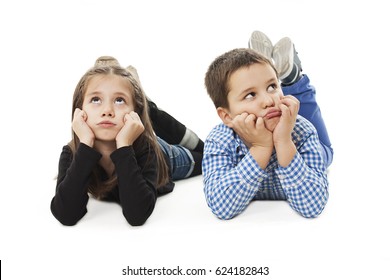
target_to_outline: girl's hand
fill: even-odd
[[[116,142],[118,150],[120,147],[132,145],[137,138],[141,135],[144,130],[144,126],[141,121],[139,116],[136,112],[132,111],[124,116],[124,125],[117,135],[116,138]]]
[[[281,98],[281,102],[280,107],[282,114],[279,122],[275,128],[273,132],[273,140],[275,144],[275,148],[279,144],[286,143],[291,141],[291,134],[295,125],[296,120],[299,109],[299,101],[294,96],[289,95]]]
[[[95,138],[95,136],[93,132],[87,123],[86,124],[87,118],[87,114],[83,111],[78,108],[76,108],[73,116],[72,127],[73,130],[78,137],[81,143],[83,143],[91,147],[93,147]]]

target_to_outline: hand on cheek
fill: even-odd
[[[240,137],[249,148],[253,146],[269,147],[273,147],[272,132],[267,129],[265,125],[264,120],[260,117],[253,114],[243,113],[236,116],[232,121],[232,127],[234,130]]]
[[[294,96],[288,95],[290,96],[285,96],[281,98],[281,102],[279,106],[282,113],[279,123],[276,126],[273,133],[273,137],[274,143],[283,142],[291,140],[291,134],[295,125],[296,120],[299,109],[299,102]]]
[[[119,132],[116,137],[117,148],[121,148],[120,147],[132,145],[137,138],[142,134],[144,130],[144,126],[141,121],[139,116],[136,112],[132,111],[124,116],[124,124],[122,128]]]
[[[73,115],[72,128],[75,133],[79,139],[81,143],[83,143],[91,147],[93,146],[94,142],[95,136],[93,132],[87,123],[88,116],[87,115],[84,111],[79,109],[80,108],[76,108],[74,113]]]

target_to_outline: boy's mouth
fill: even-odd
[[[264,117],[266,119],[270,119],[272,118],[281,116],[281,112],[280,110],[272,109],[266,113]]]

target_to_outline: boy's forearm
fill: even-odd
[[[274,147],[268,147],[252,146],[249,151],[252,156],[256,161],[257,163],[261,168],[261,169],[265,170],[270,160],[272,154],[273,148]]]
[[[279,165],[283,167],[287,167],[291,162],[295,155],[297,151],[296,147],[292,140],[291,139],[287,141],[275,144],[275,147],[277,158]]]
[[[224,162],[219,156],[212,159],[206,154],[204,159],[206,164],[204,165],[205,191],[206,199],[210,208],[215,215],[221,219],[230,219],[242,212],[253,199],[257,192],[262,181],[266,179],[268,175],[264,171],[259,168],[258,164],[252,156],[248,154],[240,161],[237,166],[221,164],[216,166],[215,163]]]

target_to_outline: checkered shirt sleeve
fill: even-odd
[[[207,203],[214,214],[221,219],[230,219],[242,212],[254,198],[258,190],[260,183],[267,175],[258,165],[252,156],[248,153],[239,161],[234,152],[237,145],[231,132],[227,130],[229,128],[219,125],[206,140],[203,161],[204,190]]]
[[[284,191],[288,202],[293,209],[306,218],[313,218],[318,216],[323,210],[328,200],[328,182],[326,172],[326,168],[319,147],[319,141],[317,133],[313,133],[303,141],[300,144],[297,148],[298,151],[289,165],[284,168],[280,166],[275,170],[275,172]]]
[[[328,197],[328,184],[326,176],[326,169],[319,151],[319,140],[314,127],[306,120],[298,118],[292,137],[298,151],[289,165],[284,168],[279,165],[274,152],[266,169],[262,170],[246,148],[242,153],[237,152],[239,147],[245,146],[235,135],[233,131],[222,124],[214,128],[205,141],[205,148],[203,160],[204,193],[209,207],[215,215],[221,219],[231,219],[242,212],[252,200],[287,200],[292,208],[305,217],[317,217],[325,207]]]

